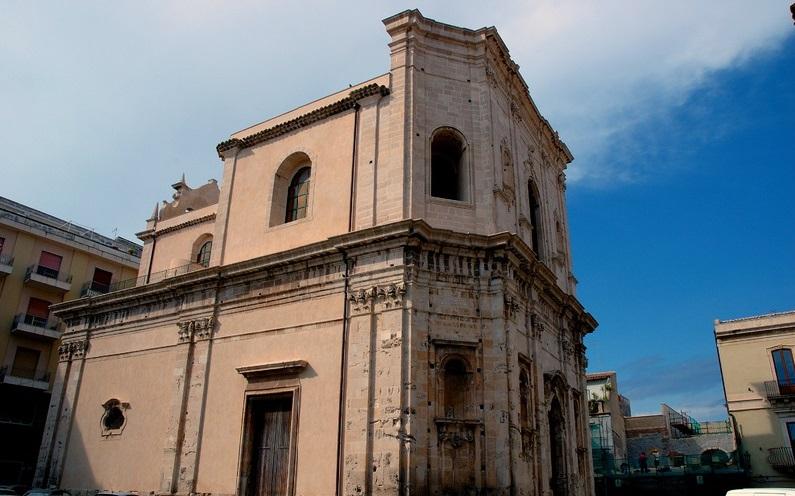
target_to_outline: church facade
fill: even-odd
[[[495,28],[469,30],[426,19],[416,9],[385,19],[391,59],[390,72],[234,134],[216,147],[223,164],[223,180],[192,189],[184,179],[174,184],[174,199],[158,207],[139,236],[145,243],[138,280],[111,293],[56,305],[53,310],[65,323],[59,366],[36,474],[36,481],[80,492],[101,489],[163,494],[272,495],[591,495],[593,490],[585,381],[585,337],[597,324],[576,299],[565,206],[565,168],[573,156],[538,110]]]

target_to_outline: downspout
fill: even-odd
[[[356,189],[355,185],[357,168],[358,140],[358,134],[360,114],[361,105],[358,102],[354,104],[354,123],[352,145],[351,178],[350,182],[349,215],[348,232],[353,231],[355,197]]]
[[[231,175],[228,187],[229,193],[227,200],[223,231],[221,242],[220,253],[218,259],[218,266],[222,266],[224,263],[225,250],[229,221],[232,197],[234,190],[234,184],[236,172],[236,166],[239,152],[241,151],[239,145],[234,151],[234,155],[232,163],[232,168]]]
[[[339,496],[343,494],[342,486],[343,480],[342,473],[343,467],[345,411],[345,402],[347,383],[347,373],[349,321],[349,308],[347,299],[349,290],[350,261],[344,249],[342,253],[344,266],[343,310],[342,334],[340,356],[340,374],[338,420],[337,465],[336,475],[335,494]],[[348,232],[353,231],[356,170],[358,136],[360,112],[361,107],[357,101],[354,105],[354,124],[352,142],[351,179],[350,186]]]

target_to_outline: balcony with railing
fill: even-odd
[[[12,334],[19,334],[34,338],[51,340],[58,339],[61,334],[57,327],[57,321],[54,319],[41,317],[24,313],[16,315],[13,322],[11,330]]]
[[[774,468],[780,471],[791,472],[795,472],[795,456],[793,456],[793,449],[790,447],[780,447],[776,448],[770,448],[768,451],[768,463]]]
[[[194,263],[189,264],[152,273],[147,276],[143,276],[120,281],[107,285],[95,282],[87,283],[82,287],[81,293],[81,297],[90,297],[117,291],[159,282],[173,277],[190,273],[205,269],[207,268],[200,264]]]
[[[83,284],[81,288],[80,297],[88,297],[101,295],[110,292],[111,284],[107,284],[95,281],[90,281]]]
[[[57,270],[40,265],[34,265],[27,268],[24,282],[34,287],[46,290],[53,290],[65,293],[71,289],[71,275],[63,275]]]
[[[785,380],[771,381],[765,381],[764,385],[765,389],[766,397],[770,403],[774,404],[783,403],[789,403],[795,401],[795,380],[791,379],[783,379]]]
[[[49,387],[50,376],[49,372],[38,372],[33,369],[15,367],[11,368],[5,366],[0,368],[0,382],[6,384],[32,388],[47,391]]]
[[[0,278],[10,274],[13,270],[13,256],[5,254],[0,254]]]

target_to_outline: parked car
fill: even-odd
[[[726,496],[795,496],[795,489],[789,488],[751,488],[747,489],[741,489],[731,490],[726,493]]]
[[[23,495],[29,486],[17,484],[6,485],[0,486],[0,495],[14,495],[19,496]]]
[[[99,491],[93,496],[138,496],[138,493],[134,492],[116,491]]]
[[[71,496],[71,493],[69,491],[60,489],[53,489],[35,488],[31,489],[24,493],[24,496]]]

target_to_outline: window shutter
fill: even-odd
[[[45,300],[34,298],[30,298],[28,306],[27,314],[29,315],[46,319],[49,315],[49,307],[52,303]]]
[[[106,285],[106,286],[111,284],[112,274],[111,272],[107,271],[97,268],[95,268],[93,278],[93,282],[99,284]]]
[[[56,271],[60,270],[61,263],[62,261],[62,257],[46,251],[42,251],[40,257],[39,261],[39,265]]]

